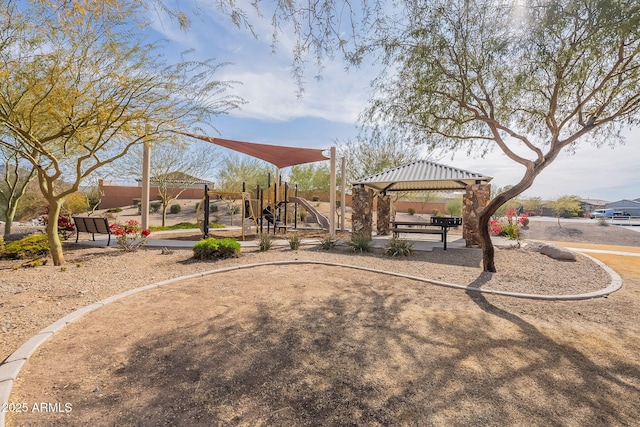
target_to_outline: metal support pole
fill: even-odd
[[[341,163],[341,220],[340,231],[346,231],[345,225],[346,203],[346,158],[342,156]]]
[[[143,151],[142,178],[141,212],[141,225],[142,229],[148,229],[149,225],[149,209],[150,187],[150,148],[149,135],[151,131],[150,125],[146,123],[145,128]]]
[[[295,204],[294,202],[294,229],[297,229],[298,209],[297,211],[298,205],[297,201]],[[299,185],[295,184],[295,196],[297,199],[298,195],[298,186]]]
[[[286,232],[287,220],[287,209],[288,201],[287,196],[288,188],[288,184],[286,181],[284,184],[284,201],[283,199],[284,205],[284,219],[282,222],[283,226],[285,226],[285,230]]]
[[[205,196],[204,197],[204,205],[202,208],[204,209],[203,218],[203,224],[202,226],[204,239],[209,237],[209,227],[210,205],[210,201],[209,190],[208,185],[205,184],[204,189]]]
[[[259,189],[259,199],[260,219],[260,234],[264,233],[263,232],[264,212],[263,213],[264,205],[264,197],[263,199],[264,193],[263,195],[264,191]]]
[[[331,155],[330,160],[330,198],[329,221],[329,233],[331,237],[335,236],[336,226],[335,210],[336,208],[336,147],[331,147],[330,151]]]

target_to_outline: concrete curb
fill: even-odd
[[[49,325],[23,344],[0,365],[0,407],[9,403],[9,399],[13,385],[23,365],[36,350],[52,336],[69,324],[74,322],[91,312],[106,305],[132,295],[148,290],[187,280],[225,272],[241,270],[270,265],[283,265],[306,264],[322,265],[347,268],[413,280],[434,285],[467,291],[520,298],[542,300],[561,300],[565,301],[590,299],[600,297],[605,297],[618,290],[622,287],[622,279],[614,270],[600,261],[585,254],[581,254],[596,263],[610,275],[611,281],[608,286],[600,290],[584,294],[566,295],[542,295],[483,289],[468,286],[460,285],[399,273],[377,270],[372,268],[320,261],[292,260],[267,262],[241,265],[217,269],[174,278],[129,290],[92,304],[77,310]],[[0,427],[5,427],[5,412],[0,411]]]

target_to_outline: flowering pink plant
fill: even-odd
[[[110,228],[112,232],[116,237],[119,247],[126,252],[132,252],[137,250],[141,246],[147,242],[147,238],[151,232],[147,229],[142,229],[137,221],[133,220],[129,220],[124,225],[116,224],[112,224]]]
[[[502,224],[499,220],[492,219],[489,223],[489,230],[492,235],[502,236],[509,239],[518,240],[520,239],[519,230],[518,226],[526,226],[529,222],[528,213],[523,213],[518,216],[514,208],[508,208],[505,214],[507,222]]]
[[[503,227],[500,224],[498,220],[490,220],[489,225],[491,233],[491,234],[495,235],[499,235],[503,231]]]

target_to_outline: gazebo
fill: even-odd
[[[377,196],[377,235],[389,235],[389,229],[391,210],[391,198],[389,193],[396,192],[441,191],[464,191],[463,200],[463,237],[468,247],[478,245],[477,216],[480,210],[486,206],[490,199],[490,182],[492,177],[425,160],[418,160],[353,182],[352,199],[353,216],[352,221],[353,232],[371,238],[373,217],[373,199]]]

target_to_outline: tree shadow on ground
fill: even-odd
[[[395,292],[360,280],[320,298],[289,303],[264,302],[241,308],[231,307],[208,318],[137,341],[130,351],[126,365],[112,373],[111,393],[86,404],[101,408],[116,408],[109,417],[115,425],[345,425],[630,425],[640,418],[639,367],[622,359],[599,361],[576,346],[554,340],[532,324],[488,301],[484,296],[470,290],[468,296],[442,289],[437,298],[451,300],[450,308],[435,304],[433,296]],[[135,388],[147,390],[143,396],[135,396]],[[474,286],[481,287],[485,279],[481,274]]]

